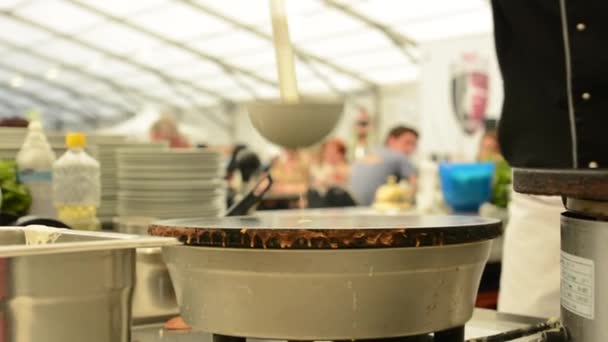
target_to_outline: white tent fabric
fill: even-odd
[[[81,116],[85,113],[101,119],[114,119],[138,112],[147,104],[193,109],[256,99],[274,99],[279,97],[271,35],[268,0],[0,0],[0,113],[24,109],[33,106],[42,107],[58,116]],[[297,56],[297,76],[302,94],[341,94],[416,79],[419,67],[416,60],[421,58],[418,44],[439,39],[492,31],[491,14],[487,0],[286,0],[290,29]]]

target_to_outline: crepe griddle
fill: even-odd
[[[473,216],[416,216],[411,215],[394,216],[360,215],[306,216],[294,215],[260,216],[262,217],[248,216],[217,218],[167,220],[152,224],[148,230],[151,235],[177,238],[186,245],[208,247],[250,248],[263,249],[338,249],[361,248],[422,247],[461,244],[493,239],[502,234],[501,221]]]

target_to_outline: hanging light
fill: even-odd
[[[21,75],[17,74],[10,79],[9,84],[11,87],[15,88],[19,88],[23,85],[24,81],[24,79]]]
[[[89,70],[94,71],[98,69],[102,66],[104,59],[104,57],[103,56],[99,56],[95,58],[85,67]]]
[[[60,70],[58,67],[54,66],[53,66],[46,71],[45,74],[46,79],[50,80],[54,80],[55,79],[59,76],[60,72]]]
[[[151,49],[147,48],[143,48],[141,49],[136,51],[132,54],[132,58],[136,60],[144,61],[148,59],[153,56]]]

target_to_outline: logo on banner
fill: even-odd
[[[469,134],[473,134],[484,127],[489,93],[489,75],[487,59],[481,57],[474,53],[465,53],[456,61],[451,66],[451,86],[452,108],[458,122],[465,133]]]

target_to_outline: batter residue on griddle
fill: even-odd
[[[448,236],[444,232],[432,233],[415,230],[408,230],[404,228],[394,229],[371,229],[349,230],[342,229],[310,230],[251,229],[229,230],[201,228],[186,228],[159,226],[152,226],[149,231],[151,235],[170,237],[176,237],[187,245],[246,248],[283,249],[321,249],[409,247],[439,246],[445,244],[462,243],[462,237]],[[468,236],[467,238],[474,240],[483,240],[484,236]]]
[[[502,227],[499,221],[478,218],[462,217],[426,217],[406,216],[400,217],[336,215],[338,216],[308,217],[247,217],[199,220],[174,220],[155,223],[150,226],[149,233],[156,236],[175,237],[187,245],[217,247],[271,249],[337,249],[360,248],[421,247],[458,244],[474,242],[496,238],[502,233]]]

